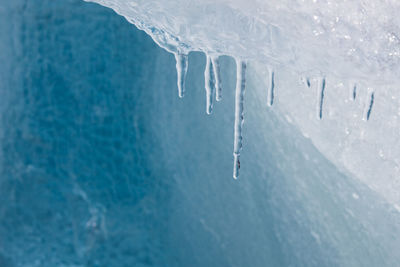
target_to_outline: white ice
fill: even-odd
[[[377,1],[373,0],[359,1],[337,0],[275,0],[271,1],[255,0],[212,0],[190,1],[179,0],[171,1],[141,0],[90,0],[111,8],[141,29],[145,31],[163,48],[174,53],[180,52],[186,54],[192,51],[201,51],[211,55],[228,55],[248,62],[248,79],[260,97],[272,104],[270,68],[274,70],[274,112],[285,118],[302,132],[328,160],[343,172],[360,181],[397,208],[400,201],[400,92],[398,88],[400,84],[400,1],[394,0]],[[239,156],[240,145],[235,138],[235,155]],[[246,109],[252,108],[254,103],[246,103]],[[317,101],[317,117],[314,109]],[[235,122],[235,136],[238,129]]]

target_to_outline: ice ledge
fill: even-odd
[[[333,1],[303,0],[293,1],[285,0],[265,1],[255,0],[239,1],[227,0],[177,1],[125,0],[87,0],[109,7],[146,32],[162,47],[170,51],[200,51],[227,55],[242,59],[259,61],[274,65],[282,65],[301,75],[308,76],[319,74],[334,76],[339,79],[346,80],[350,78],[361,83],[380,85],[398,84],[400,67],[400,19],[397,15],[400,10],[400,1]]]

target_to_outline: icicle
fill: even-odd
[[[317,115],[319,119],[322,119],[323,106],[325,90],[326,82],[325,83],[325,78],[320,78],[318,84],[318,89],[317,87],[318,93],[318,100],[317,111]]]
[[[308,88],[312,87],[311,86],[311,83],[309,78],[307,77],[301,77],[301,81],[303,82],[305,87]]]
[[[178,53],[174,53],[176,61],[177,77],[178,95],[181,99],[184,95],[185,91],[185,83],[186,75],[188,67],[188,55],[186,54]]]
[[[235,112],[234,135],[234,161],[233,178],[237,179],[239,175],[240,163],[240,154],[242,147],[242,128],[244,120],[243,107],[244,109],[244,98],[246,78],[245,77],[246,67],[246,63],[242,61],[237,59],[236,61],[237,69],[235,99]]]
[[[357,94],[357,85],[356,83],[352,83],[350,87],[349,95],[350,100],[355,101]]]
[[[363,119],[364,121],[368,121],[370,117],[372,110],[374,102],[374,92],[373,90],[369,88],[368,90],[367,99],[366,107],[364,112]]]
[[[205,80],[206,100],[206,111],[207,115],[212,113],[213,103],[213,95],[215,83],[212,62],[211,57],[207,55],[206,61],[206,65],[204,74]]]
[[[215,82],[216,96],[216,101],[220,101],[222,98],[222,86],[220,74],[220,70],[219,57],[217,56],[215,57],[211,57],[211,61],[213,68]]]
[[[269,85],[267,93],[267,102],[268,106],[272,106],[274,101],[274,86],[275,88],[274,79],[274,72],[273,70],[269,70]]]

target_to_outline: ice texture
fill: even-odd
[[[219,57],[224,99],[215,103],[212,116],[205,115],[204,76],[206,61],[205,53],[189,53],[185,99],[177,98],[176,60],[173,55],[162,50],[146,35],[107,8],[77,0],[43,1],[17,0],[0,0],[0,60],[0,93],[0,267],[167,266],[199,267],[244,266],[397,266],[400,261],[400,207],[395,204],[398,192],[396,171],[398,122],[397,118],[398,96],[395,87],[376,87],[352,74],[360,70],[350,70],[346,82],[329,73],[297,73],[294,65],[280,64],[276,61],[258,62],[234,55],[239,61],[246,61],[245,123],[243,128],[244,148],[241,152],[240,181],[231,180],[236,70],[235,59],[223,56]],[[143,15],[155,20],[174,22],[162,7],[176,3],[143,2],[135,8],[147,7]],[[230,2],[202,2],[222,7],[210,17],[216,20],[226,13],[232,21],[223,25],[241,30],[241,24],[235,24]],[[322,121],[316,115],[319,89],[318,80],[326,78]],[[173,38],[162,46],[185,56],[189,46]],[[274,105],[268,108],[268,91],[270,87],[270,70],[274,70]],[[165,29],[153,28],[159,43],[173,36]],[[190,1],[169,11],[186,12],[197,3]],[[234,13],[257,8],[250,0]],[[224,35],[216,28],[205,29],[199,24],[199,29],[216,31],[209,37]],[[192,13],[194,21],[204,18],[203,13]],[[381,2],[377,9],[388,7],[388,2]],[[369,121],[361,119],[369,109]],[[316,47],[318,53],[324,53],[325,47]],[[290,44],[277,42],[279,48]],[[287,15],[284,20],[295,25]],[[273,19],[279,13],[270,12]]]
[[[163,47],[171,51],[182,49],[189,51],[201,51],[222,54],[281,65],[300,73],[318,74],[323,73],[334,75],[343,79],[351,78],[362,81],[390,84],[396,83],[399,79],[397,73],[400,69],[399,31],[400,19],[397,15],[400,3],[394,0],[378,1],[371,0],[367,1],[291,0],[268,1],[256,0],[245,1],[237,0],[212,0],[194,1],[178,0],[174,1],[140,0],[90,0],[111,8],[148,33]]]
[[[267,104],[271,104],[269,69],[274,69],[275,79],[274,110],[296,125],[305,136],[311,139],[315,146],[340,169],[363,182],[394,205],[400,204],[400,143],[399,139],[400,119],[400,94],[398,88],[400,84],[400,18],[397,14],[400,10],[400,2],[395,0],[375,1],[336,1],[324,0],[270,1],[252,0],[248,1],[232,0],[173,1],[141,0],[90,0],[111,8],[142,30],[146,31],[159,45],[169,51],[201,51],[209,54],[226,55],[247,60],[255,88]],[[352,90],[354,102],[349,100],[348,91]]]

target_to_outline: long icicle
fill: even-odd
[[[246,62],[236,59],[237,71],[236,81],[235,100],[235,112],[234,135],[234,153],[233,151],[234,159],[233,178],[237,179],[239,175],[240,163],[240,154],[242,147],[242,130],[244,119],[244,98],[246,79],[245,75],[246,73]]]
[[[206,65],[204,75],[205,80],[206,100],[206,111],[207,115],[212,113],[213,103],[213,95],[215,83],[214,80],[214,75],[211,60],[212,62],[211,57],[207,55],[206,60]]]
[[[177,76],[178,96],[181,98],[183,98],[185,91],[185,85],[186,75],[188,67],[188,55],[179,52],[174,54],[175,55],[176,63]]]
[[[222,100],[222,85],[220,71],[219,57],[217,56],[213,56],[212,58],[211,56],[211,61],[213,68],[214,76],[215,80],[216,96],[216,101],[218,101]]]

